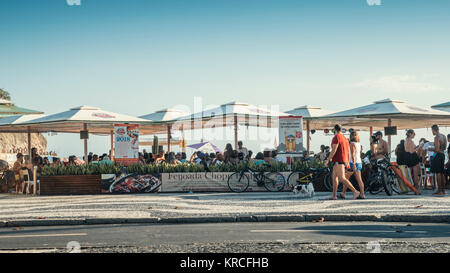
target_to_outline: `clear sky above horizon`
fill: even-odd
[[[414,105],[427,107],[450,100],[450,0],[381,0],[381,5],[369,6],[366,0],[330,1],[266,0],[82,0],[80,6],[69,6],[66,0],[0,0],[0,87],[10,92],[15,103],[20,106],[43,111],[48,114],[60,112],[79,105],[92,105],[116,112],[139,116],[164,108],[183,105],[192,109],[195,97],[201,97],[205,106],[216,105],[232,101],[243,101],[258,105],[278,105],[283,112],[305,104],[319,106],[335,111],[366,105],[385,98],[399,99]],[[49,137],[49,148],[58,149],[62,153],[82,154],[82,144],[78,136]],[[109,138],[92,138],[89,144],[100,152],[109,146]],[[251,142],[248,146],[258,149],[257,142]],[[78,142],[68,148],[67,142]],[[320,145],[322,141],[313,141],[314,145]]]

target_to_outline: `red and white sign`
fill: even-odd
[[[138,163],[139,159],[139,132],[138,125],[124,124],[115,124],[114,129],[114,147],[115,161],[122,164],[127,165]]]

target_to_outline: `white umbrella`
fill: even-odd
[[[431,106],[432,108],[437,110],[446,111],[450,112],[450,102],[445,102],[447,103],[443,103],[438,105]]]
[[[289,114],[284,113],[264,107],[259,107],[247,103],[237,102],[231,102],[226,104],[225,104],[183,117],[179,118],[174,122],[174,126],[183,128],[188,127],[188,128],[197,129],[221,127],[234,126],[234,130],[235,146],[237,146],[237,132],[239,124],[250,126],[265,127],[274,128],[278,127],[278,116],[288,116]]]
[[[158,124],[158,128],[161,128],[160,132],[157,133],[162,133],[165,129],[167,133],[167,141],[168,151],[170,151],[171,150],[172,140],[171,134],[172,124],[169,122],[189,114],[179,109],[175,109],[167,108],[168,109],[163,109],[147,115],[140,116],[140,118],[150,120],[155,123],[155,127],[157,123]]]
[[[313,118],[324,116],[332,113],[331,111],[325,110],[319,107],[309,106],[310,105],[305,105],[285,112],[289,114],[296,116],[302,116],[305,124],[306,122],[306,137],[307,151],[310,152],[310,130],[315,129],[321,129],[328,128],[332,125],[328,122],[315,119]]]
[[[115,113],[103,110],[95,107],[82,106],[73,108],[67,111],[31,120],[13,123],[6,125],[0,125],[0,131],[21,132],[41,132],[54,132],[79,133],[82,131],[89,131],[89,133],[100,134],[111,134],[111,149],[112,151],[113,127],[115,123],[123,123],[140,124],[143,130],[147,129],[151,131],[151,122],[148,120],[122,114]],[[85,152],[85,156],[87,156],[87,139],[84,140]]]
[[[25,122],[31,121],[36,119],[41,118],[45,116],[44,114],[30,114],[26,115],[17,115],[0,118],[0,126],[8,125],[19,124]]]
[[[398,100],[385,99],[372,104],[319,117],[317,119],[333,121],[338,123],[342,123],[349,127],[370,127],[370,132],[375,128],[382,129],[387,126],[397,126],[398,129],[414,129],[431,127],[434,124],[439,124],[445,126],[450,124],[450,113],[433,109],[414,106]],[[387,136],[390,144],[391,137]]]
[[[166,108],[155,112],[153,113],[141,116],[139,118],[150,120],[155,122],[166,121],[171,121],[187,115],[189,114],[179,109]]]

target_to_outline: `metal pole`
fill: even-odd
[[[114,130],[111,130],[110,141],[111,156],[111,160],[114,161]]]
[[[238,126],[237,117],[235,114],[234,119],[234,136],[235,148],[237,151],[238,141]]]
[[[307,133],[307,152],[309,155],[310,151],[310,121],[308,120],[306,121]]]
[[[88,162],[88,139],[84,139],[84,158],[86,165]],[[83,126],[84,131],[87,131],[87,125],[86,122]]]
[[[388,138],[388,143],[389,153],[391,150],[391,135],[389,135]],[[392,121],[391,123],[391,119],[388,119],[388,127],[391,127]]]
[[[31,153],[31,129],[29,125],[27,128],[28,144],[28,152],[31,162],[33,162],[31,156],[32,156]]]
[[[170,153],[171,149],[171,126],[170,123],[167,127],[167,133],[168,153]]]

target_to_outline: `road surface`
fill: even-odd
[[[104,225],[4,228],[0,228],[0,252],[68,252],[68,242],[76,251],[78,243],[82,252],[114,252],[171,253],[175,252],[192,253],[203,253],[207,252],[220,253],[224,252],[245,253],[253,252],[257,253],[310,252],[355,252],[362,253],[374,251],[385,252],[450,252],[450,224],[345,222],[318,222],[314,223],[226,223],[204,224],[152,224]]]

